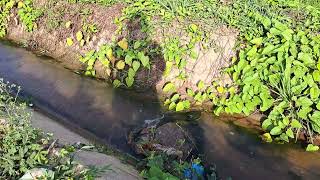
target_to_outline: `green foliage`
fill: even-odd
[[[39,130],[32,127],[30,121],[31,115],[30,110],[27,109],[25,103],[19,102],[17,97],[12,97],[10,94],[14,92],[20,93],[20,87],[6,83],[5,84],[1,78],[0,80],[0,179],[18,179],[31,169],[36,168],[44,168],[47,172],[45,179],[93,179],[98,174],[94,174],[92,170],[87,168],[79,169],[79,165],[73,159],[71,154],[75,149],[71,147],[70,148],[66,147],[60,149],[56,149],[56,144],[50,137]],[[54,150],[58,151],[53,154]]]
[[[39,16],[40,17],[42,15],[42,11],[33,8],[32,0],[24,0],[23,2],[19,2],[18,7],[18,14],[21,21],[25,26],[29,32],[30,32],[37,28],[37,24],[35,22]]]
[[[1,1],[0,2],[0,37],[3,37],[6,33],[8,17],[9,17],[11,9],[13,8],[15,4],[15,0],[3,0]]]
[[[5,36],[7,27],[7,24],[11,10],[17,6],[18,11],[17,13],[21,22],[24,24],[28,31],[32,31],[37,28],[37,24],[35,23],[36,19],[42,15],[42,11],[33,8],[32,0],[25,0],[21,1],[11,0],[1,0],[0,5],[0,37],[1,37]]]
[[[316,82],[320,55],[319,51],[320,41],[320,37],[311,33],[306,30],[300,30],[274,19],[267,20],[272,22],[268,27],[262,28],[264,33],[261,37],[248,39],[246,48],[240,50],[237,62],[233,66],[227,70],[234,80],[239,89],[239,93],[229,97],[225,102],[221,107],[228,113],[242,113],[249,115],[257,109],[267,113],[268,117],[262,124],[263,129],[270,131],[270,134],[278,137],[275,139],[289,142],[289,138],[294,138],[294,133],[299,131],[308,132],[312,142],[312,135],[319,132],[318,111],[316,107],[318,103],[319,91],[319,84]],[[263,25],[263,21],[259,22]]]

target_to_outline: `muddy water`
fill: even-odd
[[[126,142],[126,136],[129,130],[141,124],[145,120],[160,117],[163,113],[157,100],[140,100],[144,98],[135,98],[128,92],[113,89],[105,83],[82,77],[64,68],[47,58],[40,58],[23,49],[0,44],[0,77],[23,86],[23,95],[30,97],[32,102],[43,111],[60,120],[72,129],[87,135],[93,135],[105,143],[125,152],[132,153]],[[267,180],[288,179],[298,179],[315,180],[320,179],[320,153],[307,153],[297,145],[279,145],[262,143],[257,137],[257,135],[232,125],[224,123],[208,114],[203,113],[197,124],[190,125],[190,130],[196,140],[199,152],[203,154],[203,159],[209,164],[216,164],[220,176],[224,178],[229,177],[236,179],[252,180],[259,179]],[[182,114],[166,117],[179,120],[187,119],[189,116]],[[144,92],[141,96],[146,96]]]

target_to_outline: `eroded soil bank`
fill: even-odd
[[[83,73],[88,69],[88,64],[81,62],[81,57],[85,55],[92,50],[97,51],[105,45],[124,38],[139,41],[146,38],[147,34],[143,31],[140,18],[133,21],[125,21],[125,25],[126,29],[124,33],[118,34],[118,25],[114,21],[121,18],[126,5],[119,3],[114,4],[110,6],[103,6],[95,4],[89,4],[69,3],[65,1],[54,2],[42,0],[38,0],[34,2],[35,7],[45,10],[44,14],[37,19],[37,27],[33,32],[28,32],[23,24],[19,21],[14,9],[8,23],[7,32],[5,39],[22,45],[39,54],[51,57],[67,68],[77,72]],[[142,69],[138,71],[133,86],[135,90],[146,92],[155,92],[160,100],[164,103],[166,98],[171,98],[174,94],[164,92],[163,87],[169,82],[174,84],[176,91],[180,99],[186,99],[191,102],[192,108],[212,111],[212,105],[211,101],[198,104],[194,97],[190,98],[185,89],[191,89],[196,92],[200,81],[204,82],[204,87],[208,87],[214,81],[218,79],[224,86],[232,83],[231,78],[222,73],[223,68],[230,66],[231,58],[235,53],[233,49],[235,45],[238,34],[235,30],[221,26],[216,28],[210,35],[210,41],[215,45],[205,49],[200,43],[195,45],[195,51],[197,55],[197,59],[188,59],[188,62],[184,70],[187,75],[183,80],[179,78],[181,71],[177,67],[173,67],[169,72],[165,72],[167,66],[162,54],[150,57],[150,70]],[[178,36],[186,43],[190,38],[187,34],[183,33],[183,26],[178,22],[169,27],[164,28],[160,26],[156,27],[150,41],[152,45],[156,49],[162,49],[161,45],[165,42],[167,37]],[[111,83],[123,72],[112,70],[104,65],[101,61],[95,61],[93,67],[95,74],[95,78],[99,78]],[[233,120],[227,119],[238,125],[261,130],[261,115],[255,114],[247,118],[243,118],[237,115]],[[78,31],[82,32],[83,39],[86,39],[84,44],[76,40]],[[98,29],[97,32],[91,32],[83,31],[84,26]],[[320,137],[314,137],[314,144],[320,144]],[[74,39],[71,46],[66,43],[68,38]],[[306,135],[300,132],[300,139],[307,140]],[[117,58],[113,64],[120,61],[122,60]],[[174,51],[179,51],[177,47]],[[155,17],[154,22],[158,19]]]
[[[6,39],[25,46],[35,52],[44,55],[54,58],[66,67],[75,71],[86,71],[87,64],[80,62],[80,57],[92,50],[99,50],[104,44],[109,44],[115,39],[120,40],[124,38],[135,41],[140,41],[146,38],[149,38],[148,42],[156,49],[161,49],[167,37],[179,37],[182,43],[187,43],[190,39],[184,28],[178,21],[169,27],[156,26],[151,37],[145,33],[141,26],[142,20],[138,18],[132,21],[125,21],[125,31],[119,35],[117,31],[119,27],[114,23],[116,19],[121,18],[125,8],[125,4],[117,3],[108,7],[94,4],[89,4],[69,3],[64,1],[54,2],[42,0],[38,0],[34,1],[34,7],[44,10],[44,14],[37,19],[37,28],[29,33],[14,12],[11,16],[8,23]],[[236,39],[238,35],[237,31],[222,26],[216,28],[216,30],[210,34],[210,43],[215,44],[207,48],[197,43],[194,49],[196,55],[196,59],[189,59],[184,69],[187,78],[182,80],[177,78],[181,72],[177,67],[172,67],[166,76],[163,75],[166,67],[166,63],[162,54],[150,57],[151,70],[140,70],[136,77],[134,87],[137,89],[148,90],[153,89],[159,94],[164,94],[162,90],[165,83],[171,82],[175,84],[178,93],[183,95],[187,87],[196,90],[198,81],[203,81],[207,87],[212,83],[213,80],[218,79],[225,84],[231,83],[230,78],[221,74],[222,69],[231,63],[230,59],[234,54],[232,49],[235,45]],[[114,80],[113,74],[118,73],[107,68],[99,61],[95,61],[93,67],[95,71],[95,77],[108,80]],[[82,28],[87,25],[96,28],[97,32],[85,32]],[[85,43],[76,40],[78,31],[82,31],[82,35]],[[68,38],[73,40],[72,46],[68,46],[66,42]],[[178,47],[175,51],[179,51]],[[157,17],[153,20],[156,21]]]
[[[17,48],[1,45],[0,70],[0,76],[11,82],[22,86],[24,94],[29,96],[36,106],[56,117],[68,121],[71,129],[79,128],[90,133],[103,140],[103,142],[123,151],[130,152],[130,148],[127,144],[127,134],[134,128],[141,125],[145,120],[159,118],[165,112],[158,101],[145,100],[141,101],[131,97],[130,91],[115,90],[111,87],[106,87],[106,83],[79,76],[65,69],[51,59],[38,57],[22,48]],[[199,153],[204,155],[207,164],[215,164],[221,178],[225,179],[230,176],[234,179],[270,179],[270,175],[279,179],[306,179],[317,180],[320,175],[318,170],[320,165],[315,159],[319,159],[319,153],[308,153],[298,145],[284,145],[264,143],[258,137],[256,133],[252,133],[242,128],[222,122],[232,118],[228,117],[215,118],[210,114],[202,113],[201,117],[195,122],[190,124],[188,130],[195,137]],[[168,113],[166,119],[182,124],[186,122],[192,122],[187,114],[182,113],[176,114]]]

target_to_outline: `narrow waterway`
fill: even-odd
[[[27,97],[39,108],[50,115],[64,121],[70,129],[79,131],[80,133],[93,135],[105,143],[124,152],[133,154],[126,142],[127,135],[130,130],[142,124],[145,120],[160,117],[163,113],[156,98],[152,100],[144,98],[145,94],[132,96],[130,92],[114,89],[103,82],[80,76],[64,68],[50,59],[36,56],[22,48],[15,47],[0,43],[0,77],[23,87],[23,95]],[[231,177],[236,180],[253,180],[258,179],[262,180],[277,179],[285,180],[297,179],[316,180],[320,179],[320,153],[307,153],[298,145],[284,145],[268,144],[261,142],[257,135],[246,130],[223,122],[209,114],[203,113],[197,123],[191,124],[189,129],[195,138],[198,146],[198,151],[203,154],[203,158],[207,163],[216,165],[218,173],[222,178]],[[165,117],[174,120],[188,119],[188,114],[175,114]]]

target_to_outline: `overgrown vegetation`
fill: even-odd
[[[293,138],[298,138],[299,134],[308,135],[308,141],[313,142],[313,137],[320,133],[319,108],[319,70],[317,66],[319,59],[319,45],[320,15],[319,5],[313,1],[306,1],[292,0],[288,1],[278,0],[257,0],[247,1],[239,0],[229,1],[207,0],[196,1],[190,0],[166,1],[148,0],[138,0],[128,3],[123,16],[116,21],[120,30],[124,28],[123,21],[134,18],[142,18],[142,30],[152,36],[150,29],[160,25],[169,25],[174,22],[178,22],[184,25],[185,34],[191,39],[188,43],[177,37],[169,37],[164,41],[158,54],[162,54],[166,62],[166,68],[164,75],[168,74],[173,66],[179,69],[180,73],[176,78],[183,80],[189,75],[184,72],[187,62],[198,57],[193,47],[198,43],[204,43],[203,47],[209,47],[205,44],[210,41],[208,33],[223,24],[240,30],[238,50],[238,56],[233,59],[233,65],[225,71],[232,77],[235,84],[226,87],[218,81],[214,82],[208,88],[201,80],[197,85],[198,89],[187,88],[185,93],[189,98],[176,92],[175,83],[169,82],[164,86],[163,91],[172,93],[165,103],[172,110],[181,111],[190,108],[190,97],[199,104],[209,101],[213,104],[215,114],[225,113],[243,113],[247,115],[259,110],[268,116],[262,125],[263,129],[271,133],[265,135],[270,142],[274,136],[275,140],[288,142]],[[118,87],[123,84],[128,87],[132,86],[136,72],[131,70],[132,53],[126,54],[117,52],[118,66],[117,70],[124,69],[124,75],[119,79],[114,80],[114,85]],[[145,47],[143,51],[147,53],[156,50]],[[89,70],[93,68],[93,63],[89,63]],[[153,21],[155,16],[159,17],[157,21]],[[120,59],[129,59],[127,63]]]
[[[141,171],[141,176],[145,178],[145,179],[160,180],[166,179],[170,180],[187,179],[202,179],[215,180],[219,179],[217,174],[214,168],[210,168],[206,170],[203,166],[200,159],[191,159],[190,162],[182,161],[174,161],[166,155],[158,154],[153,154],[147,158],[143,164],[145,164],[145,170]]]
[[[10,14],[13,13],[12,11],[14,7],[17,7],[17,12],[19,19],[24,25],[26,27],[27,31],[32,31],[37,28],[37,24],[35,23],[36,19],[42,15],[42,11],[38,9],[34,9],[33,7],[32,0],[24,0],[20,1],[14,0],[2,0],[0,3],[0,37],[2,37],[6,34],[6,30],[8,25],[8,19],[10,18]]]
[[[264,135],[268,141],[276,140],[288,142],[292,139],[296,139],[301,135],[308,135],[308,141],[313,145],[313,140],[320,132],[319,78],[320,74],[319,57],[320,6],[318,1],[286,0],[163,0],[136,0],[130,1],[122,0],[66,0],[70,3],[94,3],[109,6],[115,3],[120,2],[126,5],[120,18],[115,19],[118,29],[114,36],[113,42],[103,45],[97,50],[90,51],[80,60],[87,65],[86,75],[95,76],[95,63],[99,61],[105,66],[114,86],[130,88],[138,84],[136,77],[139,71],[150,72],[154,59],[160,56],[164,59],[166,65],[163,76],[169,75],[173,68],[179,69],[179,74],[175,78],[184,81],[189,77],[185,70],[190,61],[196,61],[198,56],[195,47],[200,44],[203,49],[216,46],[210,39],[210,34],[216,29],[224,25],[236,29],[240,32],[236,49],[238,55],[233,58],[233,65],[225,71],[235,83],[231,85],[224,85],[218,80],[209,85],[201,81],[196,85],[197,89],[189,87],[183,92],[178,92],[175,82],[167,82],[163,88],[164,92],[168,94],[165,104],[170,110],[181,111],[189,109],[194,104],[200,104],[209,102],[213,105],[214,113],[218,115],[223,112],[228,113],[242,113],[248,115],[259,110],[268,117],[262,124],[262,128],[269,133]],[[5,36],[7,24],[10,14],[16,6],[20,21],[25,25],[29,32],[37,28],[36,19],[41,15],[41,11],[34,9],[31,0],[18,1],[12,0],[5,0],[0,2],[0,36]],[[82,27],[74,36],[66,39],[67,46],[72,46],[77,41],[80,47],[89,42],[93,34],[99,31],[94,22],[83,21]],[[154,44],[151,39],[157,27],[166,28],[177,28],[178,34],[171,34],[158,45]],[[137,39],[132,37],[128,23],[135,24],[137,21],[143,37]],[[83,9],[83,16],[89,16],[90,10]],[[66,21],[65,28],[72,26],[72,22]],[[51,23],[52,28],[56,27],[56,23]],[[183,40],[181,36],[188,36]]]
[[[13,97],[12,98],[11,93],[19,93],[20,88],[5,82],[0,78],[0,179],[20,179],[24,174],[27,179],[30,178],[32,172],[37,172],[37,179],[86,179],[88,180],[93,179],[97,176],[96,169],[89,169],[85,168],[73,160],[73,155],[76,150],[74,147],[60,146],[47,134],[45,134],[38,129],[32,127],[30,122],[31,114],[29,109],[28,111],[26,104],[19,101],[17,96]]]

